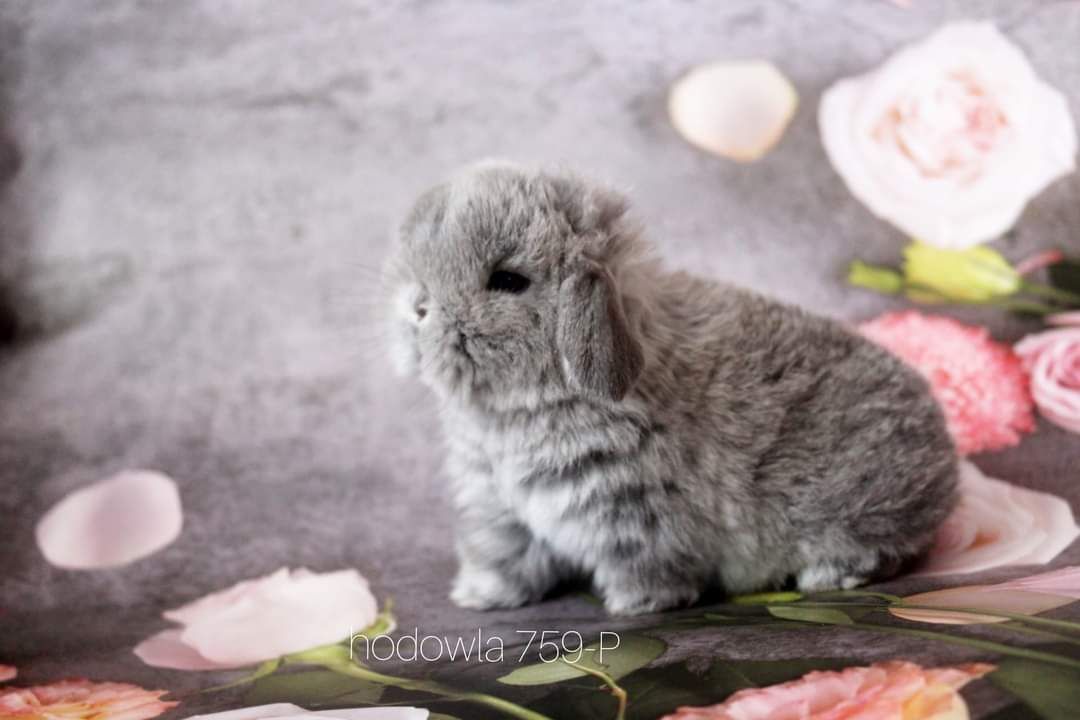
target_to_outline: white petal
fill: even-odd
[[[709,152],[743,162],[756,160],[769,151],[779,140],[797,108],[798,96],[793,86],[772,64],[762,61],[719,62],[697,67],[674,84],[669,96],[668,109],[673,126],[689,142]]]
[[[71,493],[51,508],[39,522],[36,529],[36,537],[39,548],[48,561],[60,567],[75,569],[92,569],[124,565],[156,552],[169,544],[179,535],[182,525],[182,513],[180,499],[175,483],[169,478],[157,472],[141,470],[125,471]]]
[[[430,711],[422,708],[408,707],[387,707],[382,708],[345,709],[322,711],[311,714],[317,717],[336,718],[340,720],[427,720]]]
[[[241,602],[246,596],[260,593],[272,595],[274,591],[288,584],[290,575],[288,568],[283,567],[265,576],[242,581],[224,590],[212,593],[172,610],[168,610],[163,613],[165,618],[181,624],[188,624],[213,615],[218,612],[227,609],[237,602]]]
[[[282,718],[294,715],[302,714],[306,711],[298,706],[287,703],[277,703],[201,715],[190,716],[187,720],[205,720],[211,718],[215,720],[260,720],[274,718]]]

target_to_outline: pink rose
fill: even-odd
[[[123,683],[102,682],[98,683],[82,679],[60,681],[47,685],[19,688],[0,689],[0,717],[17,719],[34,720],[45,718],[52,720],[143,720],[157,716],[179,703],[162,701],[160,697],[167,691],[159,690],[145,690],[137,686]]]
[[[1025,370],[1029,373],[1032,396],[1041,414],[1050,421],[1071,432],[1080,433],[1080,326],[1049,330],[1028,336],[1015,346],[1015,350],[1022,360]],[[1069,318],[1064,314],[1058,317],[1058,322],[1064,322]],[[1077,321],[1076,314],[1069,314],[1073,323]]]
[[[900,50],[874,71],[836,83],[824,93],[819,110],[819,124],[826,153],[852,193],[873,212],[917,239],[945,248],[962,248],[995,238],[1015,224],[1028,200],[1056,179],[1075,169],[1076,131],[1065,96],[1039,80],[1023,53],[989,22],[958,22],[946,25],[922,41]]]
[[[977,572],[1001,566],[1027,564],[1046,564],[1071,544],[1080,534],[1068,503],[1061,498],[1046,493],[1024,488],[985,476],[974,464],[966,461],[960,463],[960,502],[938,531],[935,544],[914,574],[926,576]]]
[[[661,720],[835,720],[842,718],[864,720],[938,720],[968,718],[966,704],[957,691],[967,683],[993,670],[994,666],[986,664],[973,664],[927,670],[911,662],[889,661],[866,667],[854,667],[834,672],[812,672],[797,680],[763,688],[750,688],[738,691],[721,704],[705,707],[683,707]]]
[[[135,648],[135,654],[149,665],[186,670],[203,670],[241,667],[342,640],[372,624],[377,616],[376,602],[365,580],[355,569],[319,574],[301,568],[293,571],[283,568],[267,576],[246,581],[164,613],[165,618],[179,623],[182,627],[163,631],[145,640]]]

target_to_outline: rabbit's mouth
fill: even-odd
[[[456,341],[452,346],[453,350],[467,362],[470,366],[475,367],[476,363],[475,359],[468,349],[469,338],[462,332],[458,330]]]
[[[426,343],[422,340],[416,344],[418,353],[421,379],[441,395],[456,395],[463,391],[470,391],[477,379],[478,364],[474,348],[469,348],[470,338],[464,333],[455,328],[448,328],[438,341]]]

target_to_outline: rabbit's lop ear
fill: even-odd
[[[618,400],[625,396],[641,373],[644,363],[642,347],[633,335],[610,272],[598,262],[583,258],[580,266],[564,279],[559,289],[557,339],[565,373],[572,386],[593,395]]]

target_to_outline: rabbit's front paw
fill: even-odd
[[[693,587],[664,586],[666,587],[636,588],[631,590],[611,588],[606,589],[604,593],[604,602],[607,612],[612,615],[623,616],[630,616],[658,612],[669,609],[693,604],[699,596],[699,590]]]
[[[531,599],[526,589],[494,570],[486,568],[463,568],[459,571],[454,581],[450,596],[453,603],[462,608],[481,610],[518,607],[526,603]]]

